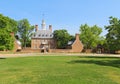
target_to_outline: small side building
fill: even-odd
[[[15,38],[15,36],[13,32],[11,32],[11,35],[14,39],[14,47],[13,51],[16,52],[17,51],[21,51],[22,49],[22,45],[20,41],[19,40]]]
[[[73,41],[69,41],[68,44],[67,49],[71,49],[70,52],[79,53],[83,50],[83,45],[79,38],[79,34],[76,34],[75,36],[75,40]]]

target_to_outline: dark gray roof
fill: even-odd
[[[68,41],[67,45],[70,46],[75,42],[73,41]]]
[[[48,30],[39,30],[36,32],[35,33],[32,37],[33,38],[53,38],[53,34],[52,31]]]

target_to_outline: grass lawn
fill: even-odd
[[[1,58],[0,61],[0,84],[120,84],[120,58],[104,57],[88,57],[66,56],[65,57],[63,56],[43,56],[39,57],[26,57],[8,58],[5,59]]]

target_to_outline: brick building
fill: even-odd
[[[51,26],[50,24],[48,29],[46,28],[46,24],[44,20],[42,20],[41,28],[39,31],[38,25],[35,25],[35,32],[33,36],[32,35],[31,43],[31,47],[32,49],[36,49],[37,50],[38,49],[42,52],[49,52],[49,50],[54,48],[55,47],[54,43],[55,43],[53,38],[52,25]]]
[[[81,52],[83,49],[83,45],[80,40],[79,38],[79,34],[76,34],[75,36],[75,40],[73,41],[69,41],[68,44],[67,48],[72,50],[70,51],[72,52]]]

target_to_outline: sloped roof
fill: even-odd
[[[18,40],[16,40],[16,43],[21,46],[21,42]]]
[[[66,44],[69,46],[71,46],[74,42],[76,40],[71,40],[73,41],[70,41]]]
[[[33,38],[53,38],[53,34],[52,31],[48,30],[39,30],[36,32],[35,33],[32,37]]]

